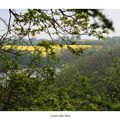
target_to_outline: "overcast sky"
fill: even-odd
[[[112,32],[108,35],[111,36],[120,36],[120,9],[105,9],[104,12],[107,16],[107,17],[113,21],[113,24],[115,28],[115,32],[114,33]],[[8,10],[6,9],[0,9],[0,17],[7,21],[8,21],[8,17],[9,13],[8,15]],[[43,38],[49,38],[46,34],[42,34],[38,37]],[[4,29],[3,26],[2,22],[0,20],[0,30]],[[22,11],[21,9],[20,11]]]
[[[113,21],[113,24],[115,28],[115,32],[110,34],[110,36],[120,36],[120,9],[107,9],[109,10],[104,10],[104,12],[108,17],[109,18]]]

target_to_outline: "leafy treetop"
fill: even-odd
[[[102,13],[102,10],[92,9],[31,9],[25,10],[27,11],[23,13],[19,13],[14,10],[10,9],[9,8],[9,13],[15,17],[13,27],[15,28],[16,34],[26,37],[26,36],[29,38],[41,33],[42,32],[48,33],[52,40],[53,38],[53,34],[54,34],[60,37],[64,35],[86,35],[90,36],[92,35],[99,38],[99,39],[103,38],[104,34],[109,33],[110,30],[114,31],[113,25],[111,21]]]

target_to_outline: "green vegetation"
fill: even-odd
[[[57,56],[48,56],[45,58],[41,58],[38,53],[34,56],[29,54],[27,54],[30,58],[28,58],[25,53],[24,60],[20,55],[15,58],[13,56],[5,54],[4,55],[9,57],[9,61],[5,60],[3,65],[1,65],[1,71],[6,72],[6,80],[4,75],[4,80],[5,81],[1,83],[0,92],[1,99],[0,100],[0,109],[3,110],[42,110],[49,111],[53,110],[57,111],[70,110],[76,111],[87,110],[120,110],[120,98],[119,100],[120,90],[120,62],[119,46],[112,47],[109,45],[106,46],[106,40],[103,48],[98,51],[92,48],[84,52],[78,56],[74,55],[68,50],[62,52],[60,60],[59,62]],[[29,69],[22,71],[22,67],[29,66]],[[23,66],[18,66],[17,59]],[[60,69],[57,74],[56,68]],[[111,49],[111,51],[106,49],[106,47]],[[10,68],[12,72],[7,72]],[[112,45],[115,45],[114,39]],[[25,60],[31,62],[29,63],[27,61],[25,65]],[[16,64],[12,64],[13,60]],[[32,62],[33,58],[35,58],[34,61]],[[36,73],[34,77],[33,73]],[[1,81],[3,80],[0,76]],[[2,60],[5,57],[3,56]],[[8,70],[6,68],[7,65]],[[38,62],[41,61],[41,63]]]
[[[115,41],[113,40],[112,49],[110,45],[106,46],[111,49],[111,51],[107,50],[105,45],[102,49],[98,51],[92,50],[82,54],[82,55],[76,58],[72,57],[68,59],[67,63],[65,64],[57,78],[58,84],[59,86],[67,88],[72,102],[73,109],[76,110],[103,110],[111,111],[112,110],[120,110],[119,104],[120,104],[119,96],[120,94],[120,54],[118,53],[119,49],[119,45],[114,47],[114,43]]]
[[[6,33],[0,36],[0,102],[0,110],[3,111],[69,111],[86,111],[90,110],[99,111],[103,111],[120,110],[120,56],[119,52],[120,38],[107,38],[101,42],[102,48],[97,50],[92,43],[93,47],[84,51],[80,49],[76,50],[72,49],[68,44],[67,47],[68,49],[61,51],[60,56],[56,55],[51,46],[57,43],[44,41],[37,43],[38,45],[43,46],[48,53],[46,57],[42,57],[40,51],[36,49],[32,42],[34,37],[38,34],[42,32],[47,32],[52,40],[52,33],[58,35],[61,39],[64,44],[67,44],[66,38],[59,36],[62,34],[69,34],[74,36],[79,35],[86,33],[90,36],[91,35],[95,36],[100,39],[103,39],[104,33],[108,33],[110,30],[114,30],[112,23],[100,10],[85,10],[73,9],[63,10],[59,9],[53,10],[44,10],[36,9],[32,10],[30,9],[23,13],[18,13],[10,9],[9,12],[10,16],[9,23],[7,26],[8,29]],[[33,46],[35,50],[34,54],[27,51],[22,51],[15,49],[2,49],[3,46],[9,44],[9,40],[12,39],[11,35],[15,35],[17,39],[21,44],[24,40]],[[89,24],[89,18],[98,18],[98,24],[97,22]],[[12,24],[10,23],[11,16],[15,18]],[[72,40],[73,45],[76,41]],[[63,47],[63,44],[58,44],[62,47]],[[49,31],[52,27],[53,31]]]

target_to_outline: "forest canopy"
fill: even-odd
[[[114,30],[113,22],[107,18],[107,17],[102,11],[104,10],[90,9],[27,9],[22,12],[13,9],[9,9],[9,18],[6,22],[2,17],[0,20],[6,27],[0,34],[0,110],[3,111],[41,111],[63,111],[98,110],[120,110],[120,72],[119,37],[115,38],[117,41],[114,48],[112,38],[107,38],[112,40],[110,44],[108,39],[107,42],[103,42],[99,45],[95,44],[87,45],[84,46],[84,50],[75,44],[73,40],[71,45],[67,45],[66,39],[67,41],[66,35],[72,35],[71,41],[74,37],[75,34],[78,39],[83,35],[94,36],[99,39],[102,39],[105,35]],[[33,45],[32,41],[35,41],[36,36],[42,32],[47,33],[50,37],[52,41],[49,42],[44,40],[37,44],[38,45]],[[58,36],[64,43],[64,45],[56,45],[54,42],[54,35]],[[20,44],[10,44],[9,41],[14,40],[20,42],[25,43],[29,41],[29,45],[21,44],[24,46],[20,46]],[[42,57],[42,53],[39,49],[44,47],[44,51],[48,54],[44,57]],[[56,47],[59,51],[59,57],[52,49]],[[73,49],[73,47],[77,49]],[[28,50],[29,48],[31,52]]]
[[[18,12],[17,10],[9,9],[9,19],[8,23],[1,18],[0,20],[7,26],[7,31],[5,34],[1,35],[1,39],[0,42],[2,42],[5,37],[9,34],[9,36],[16,36],[22,39],[23,38],[31,39],[35,37],[37,35],[42,33],[40,32],[44,32],[48,34],[53,41],[53,35],[57,35],[58,36],[62,39],[62,36],[69,35],[78,35],[82,36],[83,35],[94,36],[100,39],[104,37],[104,35],[109,33],[111,31],[109,30],[114,31],[114,29],[112,21],[109,20],[106,15],[103,14],[103,10],[91,9],[28,9],[23,12]]]

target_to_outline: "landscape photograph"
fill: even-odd
[[[120,9],[0,9],[0,111],[119,111],[120,109],[120,19]]]

